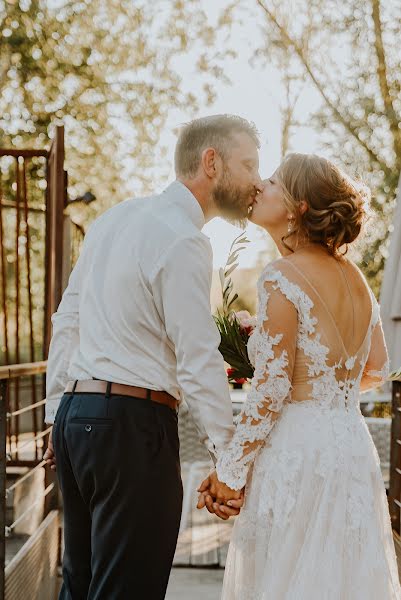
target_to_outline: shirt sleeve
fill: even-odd
[[[295,307],[274,283],[265,281],[261,289],[261,296],[259,300],[258,323],[255,331],[256,339],[255,370],[250,391],[242,412],[238,415],[235,433],[227,449],[220,454],[216,466],[218,478],[234,490],[240,490],[245,486],[249,469],[259,451],[279,417],[285,401],[289,399],[295,359],[298,321],[298,314]]]
[[[52,336],[49,349],[46,382],[46,400],[45,421],[49,424],[54,423],[55,418],[59,404],[68,380],[68,370],[72,355],[79,344],[79,301],[81,281],[83,269],[84,248],[70,276],[69,281],[57,310],[52,316]]]
[[[220,344],[220,336],[211,314],[210,295],[212,272],[212,251],[209,240],[202,236],[177,240],[154,270],[151,279],[151,283],[154,299],[161,318],[164,323],[167,336],[174,347],[177,367],[177,381],[198,430],[201,441],[205,444],[214,459],[231,438],[233,431],[233,417],[232,406],[223,358],[218,349]]]

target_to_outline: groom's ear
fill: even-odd
[[[214,148],[207,148],[203,150],[201,158],[201,163],[204,171],[209,178],[214,179],[217,175],[220,170],[221,166],[221,159],[216,152]]]

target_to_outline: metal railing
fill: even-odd
[[[51,471],[46,470],[43,488],[17,518],[10,523],[6,523],[6,500],[20,486],[35,476],[45,464],[43,457],[51,427],[43,427],[42,431],[31,431],[26,434],[26,440],[14,435],[12,424],[14,418],[28,412],[40,410],[41,419],[43,422],[43,408],[46,400],[34,401],[29,405],[14,411],[9,411],[9,389],[11,381],[23,377],[32,377],[38,375],[45,376],[47,365],[46,360],[34,363],[20,364],[0,367],[0,494],[1,501],[0,512],[0,532],[4,532],[0,538],[0,600],[4,600],[5,594],[5,560],[6,538],[12,535],[16,527],[35,509],[43,502],[43,518],[47,515],[57,499],[57,488],[54,475]],[[27,471],[20,476],[16,481],[7,487],[7,466],[27,467]],[[20,457],[25,454],[29,455],[23,461]]]

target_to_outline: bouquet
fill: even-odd
[[[230,248],[229,257],[225,266],[219,272],[223,298],[223,305],[222,312],[218,311],[214,318],[221,337],[219,349],[224,359],[231,366],[227,371],[228,378],[231,383],[244,383],[253,377],[254,369],[249,359],[247,349],[247,343],[256,325],[256,318],[251,316],[248,311],[242,311],[234,312],[231,307],[239,295],[233,292],[233,283],[229,275],[238,267],[238,257],[240,252],[249,241],[242,232],[234,241]]]

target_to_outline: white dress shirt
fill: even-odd
[[[209,239],[200,231],[205,223],[204,214],[197,200],[184,185],[176,180],[161,194],[153,197],[127,200],[111,208],[94,221],[86,235],[81,254],[73,271],[57,311],[52,317],[53,331],[48,360],[47,381],[46,422],[53,423],[67,381],[94,378],[167,392],[179,400],[185,399],[198,428],[201,439],[214,456],[230,441],[233,431],[232,406],[222,357],[218,350],[220,337],[210,312],[210,291],[212,271],[212,251]]]

